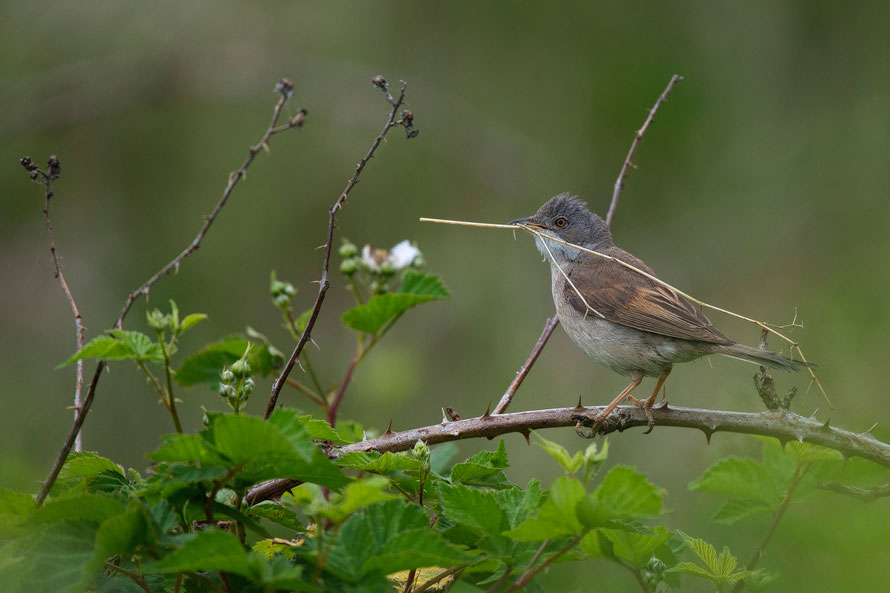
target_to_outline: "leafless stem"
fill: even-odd
[[[654,118],[656,112],[678,81],[683,80],[683,77],[675,74],[671,78],[666,88],[658,98],[649,113],[641,128],[637,131],[626,158],[614,186],[612,198],[605,221],[608,227],[611,225],[623,185],[624,180],[628,173],[629,167],[633,165],[632,160],[638,145],[644,134]]]
[[[219,201],[211,212],[205,219],[197,235],[183,251],[134,291],[129,294],[114,324],[114,328],[121,328],[124,319],[138,296],[143,294],[147,295],[151,287],[158,281],[172,271],[178,270],[183,260],[196,250],[223,207],[238,182],[246,176],[246,172],[258,153],[266,147],[272,135],[290,128],[301,128],[306,119],[306,111],[301,109],[285,126],[276,127],[283,106],[291,96],[294,84],[288,79],[283,79],[275,86],[280,96],[274,108],[271,123],[258,143],[250,148],[247,157],[239,169],[230,175],[228,182]],[[67,458],[92,404],[98,382],[107,363],[101,360],[97,366],[81,406],[77,410],[74,422],[50,472],[43,484],[36,498],[38,505],[43,503]]]
[[[792,441],[808,442],[837,450],[847,457],[860,457],[890,469],[890,445],[877,440],[869,433],[855,433],[830,426],[813,418],[807,418],[787,411],[743,412],[677,407],[662,405],[651,409],[658,430],[670,427],[697,429],[703,432],[708,440],[715,431],[775,437],[782,442]],[[523,433],[534,430],[582,425],[593,425],[605,406],[583,407],[576,406],[492,415],[442,423],[400,432],[386,433],[376,438],[327,450],[331,457],[357,451],[397,452],[410,450],[419,439],[430,445],[473,438],[488,438],[510,433]],[[600,435],[624,431],[631,428],[649,426],[645,410],[638,406],[618,406],[600,430]],[[299,483],[293,480],[282,479],[265,482],[254,487],[246,495],[251,504],[277,497]]]
[[[559,322],[558,316],[554,315],[552,318],[548,319],[543,330],[534,347],[526,360],[522,365],[511,383],[492,413],[495,414],[503,414],[512,401],[513,397],[521,384],[528,374]]]
[[[464,564],[460,564],[443,571],[437,575],[428,580],[422,585],[416,589],[413,590],[413,593],[421,593],[429,589],[442,580],[458,572],[467,566]]]
[[[325,244],[322,269],[317,296],[306,325],[290,357],[272,387],[264,418],[268,418],[274,409],[280,392],[290,373],[297,362],[305,345],[311,338],[311,333],[319,314],[329,287],[328,274],[337,212],[343,207],[351,191],[358,182],[359,177],[390,129],[403,124],[401,120],[396,120],[398,112],[404,101],[405,89],[404,83],[396,100],[388,93],[386,81],[380,75],[374,79],[373,83],[383,90],[391,107],[386,123],[380,132],[375,138],[365,156],[359,161],[353,174],[338,198],[328,209],[328,226]]]
[[[45,205],[43,210],[50,248],[55,270],[55,276],[59,281],[74,315],[76,344],[78,352],[83,347],[83,322],[75,301],[62,272],[54,241],[53,227],[51,221],[51,211],[50,200],[53,196],[52,185],[55,180],[61,176],[61,166],[58,157],[51,155],[46,171],[41,170],[31,162],[29,157],[22,158],[21,163],[28,171],[33,180],[41,179],[45,190]],[[76,372],[74,402],[75,419],[80,412],[83,378],[83,360],[78,360],[76,364]],[[82,451],[82,435],[79,430],[75,437],[74,446],[75,451]]]
[[[503,574],[501,576],[485,593],[496,593],[497,590],[510,575],[512,571],[513,565],[507,565],[504,570]]]

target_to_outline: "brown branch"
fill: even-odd
[[[877,440],[868,433],[855,433],[830,426],[813,418],[806,418],[786,411],[742,412],[677,407],[662,405],[651,410],[657,429],[671,427],[702,430],[708,440],[715,431],[775,437],[784,443],[793,440],[812,443],[837,450],[847,457],[859,457],[890,468],[890,445]],[[397,452],[410,450],[419,439],[430,445],[474,438],[488,438],[510,433],[519,433],[548,428],[587,426],[593,425],[604,406],[584,407],[571,407],[508,413],[442,423],[400,432],[387,433],[376,438],[340,447],[329,448],[328,454],[335,458],[343,454],[356,451]],[[601,435],[649,425],[645,410],[637,406],[618,406],[600,430]],[[252,504],[277,497],[300,482],[283,479],[261,483],[250,490],[246,499]]]
[[[541,565],[530,571],[532,565],[537,558],[534,558],[527,569],[522,574],[504,593],[511,593],[522,589],[538,574],[547,568],[557,559],[572,549],[579,544],[585,534],[583,533],[576,536],[567,544],[553,555],[546,559]],[[543,550],[544,544],[541,549],[539,552]]]
[[[656,112],[678,81],[684,80],[682,76],[675,74],[671,78],[666,88],[658,98],[649,113],[641,128],[636,132],[635,136],[615,184],[611,201],[605,221],[608,227],[612,222],[623,185],[624,180],[628,173],[629,167],[633,165],[632,160],[638,145],[644,134],[654,118]]]
[[[874,487],[870,489],[863,489],[834,482],[826,484],[819,484],[818,488],[835,492],[856,498],[864,502],[872,502],[877,499],[890,496],[890,484],[885,484]]]
[[[138,296],[142,294],[148,295],[150,288],[159,280],[171,272],[178,269],[184,259],[195,251],[220,212],[237,183],[246,176],[246,172],[258,153],[266,147],[272,135],[290,128],[301,128],[305,120],[307,111],[301,109],[286,125],[276,127],[283,106],[292,95],[293,83],[287,79],[282,79],[275,87],[280,96],[274,108],[271,122],[259,143],[250,147],[248,155],[239,169],[231,175],[220,199],[209,215],[205,218],[201,228],[196,236],[186,249],[129,295],[114,324],[114,328],[121,328],[124,319]],[[36,499],[38,505],[42,504],[49,492],[70,452],[76,437],[79,433],[92,404],[98,382],[107,363],[101,360],[97,366],[81,406],[76,411],[74,422],[48,476],[42,485]]]
[[[554,315],[552,318],[548,319],[542,332],[526,361],[522,365],[508,388],[495,408],[492,414],[503,414],[512,401],[513,397],[521,384],[531,369],[559,322],[558,316]]]
[[[28,171],[32,180],[42,179],[45,190],[45,205],[43,210],[50,248],[55,270],[55,276],[58,280],[64,292],[73,314],[75,323],[75,333],[77,352],[83,347],[83,322],[75,301],[62,272],[60,263],[56,250],[50,212],[50,200],[54,195],[52,188],[53,182],[61,176],[61,165],[57,156],[53,155],[49,159],[46,171],[42,171],[33,164],[29,157],[22,158],[20,162]],[[83,360],[78,360],[76,364],[76,372],[74,401],[75,419],[80,410],[83,380]],[[82,451],[82,433],[78,430],[73,446],[75,451]]]
[[[405,111],[401,120],[396,119],[398,112],[404,101],[405,93],[404,82],[396,99],[389,94],[387,82],[381,75],[373,79],[372,83],[384,92],[391,107],[386,123],[381,131],[375,138],[366,154],[356,166],[354,173],[337,199],[328,209],[328,223],[321,276],[319,280],[319,289],[307,323],[290,357],[272,387],[264,418],[268,419],[274,409],[281,390],[307,342],[311,339],[311,333],[319,314],[329,287],[328,274],[337,212],[343,207],[351,191],[358,182],[359,177],[390,129],[399,125],[404,126],[409,138],[416,136],[416,130],[413,130],[413,115]]]
[[[105,564],[106,568],[112,569],[129,578],[142,588],[147,593],[152,593],[152,590],[146,580],[142,575],[119,566],[111,562],[106,562]]]
[[[348,366],[344,376],[333,399],[331,401],[327,413],[327,421],[333,427],[335,424],[339,407],[343,399],[346,390],[352,378],[355,368],[361,357],[361,343],[356,345],[356,350]]]

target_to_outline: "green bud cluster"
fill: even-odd
[[[160,332],[165,330],[170,326],[171,318],[170,314],[165,314],[156,308],[147,314],[147,324],[153,329]]]
[[[221,380],[218,388],[221,397],[223,397],[235,413],[239,413],[244,407],[255,386],[255,382],[250,375],[252,370],[247,360],[249,348],[244,355],[238,360],[223,369],[220,374]]]
[[[340,265],[340,273],[350,279],[362,266],[362,261],[358,256],[358,250],[356,245],[345,239],[337,252],[343,259]]]
[[[291,298],[296,294],[296,290],[291,283],[278,280],[275,271],[272,270],[270,280],[270,293],[276,306],[283,311],[287,311],[290,306]]]

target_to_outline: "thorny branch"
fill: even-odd
[[[683,80],[682,76],[674,74],[670,80],[667,86],[654,104],[642,126],[636,133],[626,158],[615,183],[611,201],[606,220],[606,225],[610,227],[623,186],[623,182],[629,171],[637,146],[654,118],[655,114],[677,82]],[[518,371],[516,376],[500,400],[493,413],[498,414],[504,413],[512,401],[514,395],[534,364],[559,322],[558,316],[554,315],[547,323],[539,338],[528,357]]]
[[[123,321],[136,299],[143,294],[147,296],[152,286],[169,273],[178,270],[183,260],[198,248],[204,237],[226,203],[231,193],[240,180],[246,176],[247,170],[259,152],[267,148],[271,136],[291,128],[301,128],[305,121],[307,113],[303,108],[283,126],[277,126],[283,106],[292,97],[294,85],[289,79],[283,78],[277,83],[276,90],[280,96],[274,108],[270,124],[258,143],[250,147],[247,157],[238,170],[232,173],[220,199],[212,211],[205,219],[197,235],[183,251],[128,296],[114,324],[114,328],[121,328]],[[92,404],[98,382],[106,365],[106,361],[99,361],[81,406],[76,409],[75,420],[62,448],[49,474],[36,498],[38,505],[43,503],[67,458]]]
[[[81,315],[62,272],[54,241],[54,237],[50,211],[50,200],[54,195],[52,188],[53,182],[61,176],[61,165],[57,156],[52,155],[49,159],[46,171],[41,170],[33,163],[29,157],[23,157],[20,162],[29,173],[32,180],[42,180],[45,190],[44,216],[49,240],[50,249],[55,269],[55,276],[59,281],[74,315],[76,344],[78,352],[82,347],[84,329]],[[75,419],[81,408],[81,400],[83,380],[83,360],[78,360],[76,364],[76,372],[74,401]],[[77,431],[73,447],[75,451],[82,451],[82,436],[80,431]]]
[[[359,177],[390,129],[399,126],[403,126],[409,139],[417,136],[418,130],[414,128],[413,113],[407,110],[402,111],[401,119],[397,119],[399,108],[404,104],[405,90],[405,82],[401,87],[397,98],[393,98],[388,89],[388,83],[383,77],[378,75],[372,80],[372,84],[383,91],[391,107],[385,126],[375,138],[366,154],[356,166],[354,173],[337,199],[328,209],[328,224],[321,276],[318,282],[319,288],[316,299],[305,327],[291,355],[279,376],[273,384],[264,417],[268,419],[274,409],[281,390],[294,366],[298,363],[300,354],[311,337],[311,333],[319,314],[329,287],[328,273],[337,213],[346,202],[350,192],[359,181]]]
[[[760,412],[742,412],[668,406],[664,404],[651,409],[657,427],[691,428],[702,431],[708,440],[715,431],[775,437],[782,442],[792,441],[807,442],[837,450],[847,457],[859,457],[890,468],[890,445],[874,438],[870,432],[856,433],[840,429],[813,418],[808,418],[783,410]],[[334,458],[349,452],[397,452],[410,450],[419,439],[429,445],[474,438],[490,438],[509,433],[520,433],[547,428],[593,426],[604,406],[583,407],[577,406],[483,416],[455,421],[444,421],[439,424],[398,432],[388,431],[379,437],[348,445],[328,449],[328,454]],[[640,406],[618,406],[597,434],[602,435],[648,425],[646,413]],[[299,483],[292,480],[282,479],[263,483],[251,489],[246,498],[251,504],[277,497]]]

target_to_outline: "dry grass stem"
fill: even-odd
[[[420,222],[430,222],[466,226],[515,229],[519,228],[539,237],[554,262],[553,257],[544,239],[565,245],[616,263],[639,274],[668,289],[673,291],[697,305],[749,322],[772,334],[777,336],[789,344],[791,351],[796,353],[802,362],[808,363],[799,344],[766,323],[702,301],[642,270],[617,258],[577,245],[543,233],[527,225],[510,225],[470,222],[425,218],[421,218]],[[806,367],[812,380],[819,388],[829,407],[833,410],[833,406],[824,388],[812,368]],[[603,316],[586,303],[577,288],[569,281],[575,291],[589,309],[594,311],[599,317]],[[565,275],[561,268],[557,265],[561,272]]]

